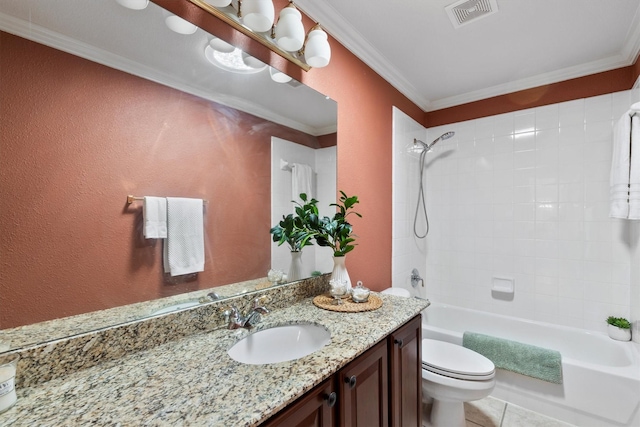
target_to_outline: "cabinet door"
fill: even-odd
[[[385,339],[367,351],[343,368],[338,375],[340,404],[339,406],[340,427],[388,427],[388,409],[389,405],[388,396],[388,359],[387,340]]]
[[[335,426],[335,408],[337,401],[337,396],[333,384],[333,376],[320,384],[299,399],[265,422],[263,425],[269,427],[281,426],[282,427],[331,427]]]
[[[390,358],[390,378],[391,426],[396,427],[421,427],[422,388],[421,327],[421,315],[419,315],[394,332],[389,336]]]

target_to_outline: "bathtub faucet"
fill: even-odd
[[[424,281],[421,277],[418,270],[414,268],[411,273],[411,283],[412,287],[416,288],[419,283],[422,287],[424,287]]]

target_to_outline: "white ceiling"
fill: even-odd
[[[397,0],[392,2],[380,0],[296,0],[296,5],[314,20],[319,22],[334,37],[425,111],[435,110],[507,93],[626,66],[633,64],[640,49],[640,0],[497,0],[499,11],[455,29],[444,9],[456,0]]]

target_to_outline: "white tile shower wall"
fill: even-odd
[[[318,208],[320,216],[332,216],[335,211],[329,204],[336,202],[337,177],[336,175],[337,157],[337,147],[333,146],[314,150],[315,157],[317,184],[317,193],[315,197],[319,200]],[[315,269],[324,273],[331,272],[333,268],[332,253],[331,248],[315,246]]]
[[[638,268],[640,251],[636,250],[640,228],[628,221],[609,219],[608,214],[608,187],[612,145],[612,126],[633,102],[640,100],[640,91],[633,90],[546,106],[428,129],[426,137],[429,141],[450,130],[456,131],[455,137],[439,143],[429,155],[426,177],[427,203],[432,229],[427,240],[426,270],[427,296],[432,300],[504,314],[593,330],[606,331],[604,319],[609,315],[640,318],[640,271],[630,270]],[[496,298],[491,291],[492,276],[514,277],[515,293],[513,298]]]
[[[293,163],[309,164],[314,170],[315,178],[313,187],[314,197],[319,200],[319,210],[321,215],[330,215],[329,203],[335,203],[336,167],[336,146],[322,149],[314,149],[272,136],[271,151],[271,225],[275,224],[281,220],[282,216],[293,212],[292,195],[291,171],[284,171],[280,169],[280,159]],[[309,277],[312,271],[330,272],[332,268],[331,251],[313,246],[309,246],[304,248],[302,257],[305,277]],[[291,257],[287,245],[278,246],[273,242],[271,248],[271,267],[287,272],[289,268]]]
[[[412,268],[417,268],[423,277],[426,270],[426,245],[424,239],[417,239],[413,234],[413,220],[415,212],[419,187],[419,155],[408,150],[413,146],[414,138],[426,141],[426,129],[394,106],[393,113],[393,209],[392,213],[393,217],[392,264],[392,285],[410,290],[415,295],[426,297],[426,289],[422,288],[412,289],[410,279]],[[420,220],[417,225],[420,233],[425,231],[425,220]]]

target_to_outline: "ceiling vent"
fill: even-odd
[[[448,6],[445,9],[455,28],[457,28],[497,12],[498,11],[497,0],[462,0]]]

